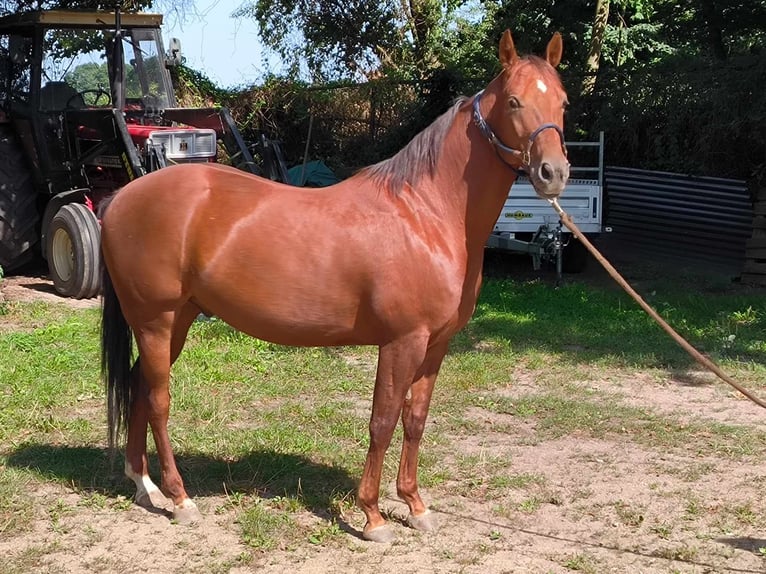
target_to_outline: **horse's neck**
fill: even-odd
[[[451,188],[450,192],[457,201],[453,202],[454,209],[461,210],[465,222],[466,244],[470,252],[482,251],[487,240],[495,225],[516,175],[497,155],[491,143],[482,137],[477,129],[472,123],[470,113],[463,111],[457,115],[452,127],[452,132],[442,152],[446,155],[440,163],[439,178],[443,185]]]

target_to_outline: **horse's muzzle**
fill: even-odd
[[[564,157],[561,160],[553,162],[543,161],[536,165],[530,166],[529,173],[531,181],[538,195],[544,198],[551,198],[560,196],[564,189],[568,180],[569,174],[569,164]]]

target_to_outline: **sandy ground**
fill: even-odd
[[[63,297],[57,293],[52,283],[42,271],[34,269],[22,275],[12,275],[3,279],[1,284],[0,296],[8,301],[40,301],[61,304],[76,308],[98,307],[101,301],[98,297],[80,300]]]

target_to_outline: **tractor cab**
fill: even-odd
[[[177,161],[216,161],[218,136],[237,131],[232,125],[225,126],[220,118],[205,127],[180,123],[171,117],[177,108],[168,67],[181,59],[177,49],[169,56],[164,52],[160,31],[162,15],[59,11],[46,11],[14,15],[0,19],[0,42],[7,41],[4,63],[4,93],[0,94],[5,114],[16,128],[33,169],[35,187],[51,196],[74,189],[89,189],[94,202],[141,174]]]
[[[161,35],[162,14],[52,10],[13,14],[0,18],[0,156],[6,165],[0,168],[0,266],[10,271],[37,250],[46,259],[57,291],[71,297],[90,297],[98,293],[99,226],[95,215],[100,201],[133,179],[176,162],[216,162],[223,150],[227,161],[241,169],[285,182],[287,178],[284,162],[265,157],[262,141],[257,163],[226,108],[185,108],[177,106],[169,69],[181,61],[180,46],[174,39],[166,50]]]

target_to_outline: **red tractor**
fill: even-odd
[[[99,255],[100,229],[96,215],[99,202],[132,179],[177,162],[215,162],[222,147],[230,163],[245,170],[286,182],[287,175],[279,149],[263,137],[260,142],[260,164],[256,162],[226,108],[178,108],[168,68],[180,62],[180,47],[173,39],[165,52],[160,32],[163,16],[155,14],[56,10],[21,13],[0,18],[0,266],[9,272],[39,253],[46,260],[57,292],[73,298],[91,298],[99,292]]]

